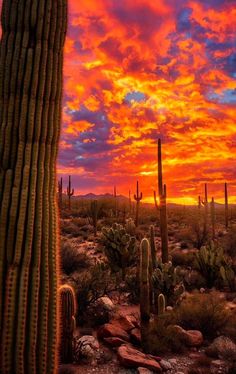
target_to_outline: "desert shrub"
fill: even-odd
[[[88,308],[96,302],[100,298],[109,294],[111,291],[116,290],[116,281],[112,275],[110,269],[106,264],[102,263],[97,263],[87,272],[78,277],[73,279],[76,289],[76,295],[78,303],[78,310],[77,317],[78,323],[88,322],[87,314]]]
[[[126,275],[125,284],[125,290],[128,294],[129,292],[129,299],[131,303],[138,304],[140,300],[140,282],[139,275],[136,268],[130,268]]]
[[[68,275],[75,271],[87,268],[91,265],[89,257],[86,253],[82,252],[78,252],[77,248],[72,246],[69,240],[62,240],[61,243],[61,257],[60,255],[61,262],[61,266],[64,273]]]
[[[177,352],[183,352],[184,346],[180,339],[172,329],[172,327],[175,323],[175,315],[172,311],[161,315],[156,318],[152,321],[150,323],[148,327],[144,326],[144,329],[142,333],[144,337],[145,343],[145,351],[150,354],[157,355],[170,351]]]
[[[227,254],[233,258],[236,256],[236,225],[232,226],[227,234],[222,241],[222,245],[224,248]]]
[[[215,286],[226,286],[230,287],[230,289],[234,290],[235,280],[235,275],[231,265],[231,262],[224,254],[223,248],[217,245],[212,241],[208,245],[201,248],[196,254],[197,267],[200,272],[206,280],[208,288]]]
[[[225,309],[225,302],[217,293],[205,294],[195,293],[182,301],[181,303],[175,311],[176,321],[179,325],[186,329],[194,329],[198,330],[202,332],[205,338],[211,339],[216,337],[227,326],[231,313]]]
[[[128,267],[133,265],[136,261],[136,256],[137,252],[136,243],[135,237],[130,236],[122,225],[118,224],[113,224],[111,228],[104,227],[102,230],[102,236],[101,240],[104,245],[104,253],[113,272],[121,272],[123,281],[125,279],[126,271]]]
[[[70,235],[70,237],[76,237],[80,236],[81,232],[80,228],[71,220],[62,220],[61,223],[60,230],[62,235]]]
[[[178,250],[179,251],[173,251],[171,254],[173,266],[184,266],[194,268],[196,267],[196,262],[194,252],[188,251],[187,252]]]
[[[157,297],[161,292],[166,298],[167,305],[174,305],[178,300],[185,290],[184,287],[182,278],[180,274],[180,268],[173,266],[172,262],[162,264],[164,263],[159,259],[157,263],[157,268],[153,271],[152,278],[152,282],[153,290]]]

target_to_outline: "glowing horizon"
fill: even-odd
[[[71,174],[73,186],[78,194],[112,192],[114,184],[121,195],[128,195],[129,189],[134,193],[137,179],[144,196],[144,201],[153,202],[153,190],[157,188],[157,176],[156,143],[158,138],[162,138],[164,181],[167,185],[168,201],[175,202],[196,203],[198,195],[203,196],[204,183],[208,183],[209,199],[213,196],[217,202],[223,202],[225,181],[229,186],[229,201],[236,204],[236,0],[185,0],[178,2],[171,0],[122,0],[118,2],[114,0],[69,0],[69,24],[65,48],[63,113],[58,168],[58,177],[63,176],[65,188],[67,183],[67,176]]]

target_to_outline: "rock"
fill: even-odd
[[[236,361],[236,344],[229,338],[224,336],[220,336],[215,339],[212,343],[206,350],[206,354],[212,357],[226,359],[224,360]]]
[[[169,312],[173,310],[173,307],[171,306],[167,306],[166,309],[167,312]]]
[[[173,358],[172,358],[168,360],[170,361],[169,362],[174,365],[178,364],[177,363],[177,359]]]
[[[141,344],[141,334],[140,329],[136,328],[135,328],[131,330],[130,334],[131,340],[134,344],[139,345]]]
[[[99,298],[96,302],[97,305],[99,305],[103,306],[106,310],[113,311],[115,310],[115,306],[110,298],[106,296]]]
[[[213,360],[211,363],[211,365],[219,368],[222,367],[224,367],[225,363],[224,361],[220,360]]]
[[[141,367],[140,366],[137,370],[138,374],[152,374],[152,370],[151,372],[149,369]]]
[[[82,361],[88,363],[92,363],[98,359],[99,357],[99,343],[95,337],[87,335],[86,335],[82,337],[76,336],[74,339],[74,359],[77,363],[78,362]]]
[[[200,293],[204,293],[205,292],[205,288],[201,287],[200,289]]]
[[[98,337],[104,339],[102,338],[111,337],[117,337],[123,340],[128,341],[129,341],[129,336],[127,332],[118,326],[115,325],[110,323],[108,323],[100,327],[97,333]]]
[[[161,359],[163,360],[160,361],[160,365],[163,370],[163,371],[167,371],[172,369],[172,365],[171,364],[169,361]]]
[[[201,332],[197,330],[185,330],[181,327],[177,325],[174,325],[172,330],[185,345],[189,347],[196,347],[200,346],[203,342],[203,336]]]
[[[203,336],[201,332],[197,330],[187,330],[185,336],[186,341],[186,345],[190,347],[197,347],[202,345],[203,341]]]
[[[121,345],[123,346],[119,347],[117,352],[118,354],[118,358],[120,362],[124,367],[131,368],[135,368],[142,367],[146,368],[155,372],[162,372],[161,366],[159,364],[155,359],[131,347],[126,345]]]
[[[112,324],[119,327],[127,332],[128,332],[136,327],[135,326],[132,321],[132,319],[128,316],[119,315],[119,316],[111,321],[109,322]]]
[[[116,337],[106,337],[108,338],[104,338],[104,340],[109,346],[113,347],[117,347],[121,346],[121,345],[126,343],[126,341],[120,338]]]

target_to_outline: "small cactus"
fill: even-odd
[[[91,201],[90,206],[89,213],[89,217],[93,226],[94,230],[94,234],[96,237],[97,233],[97,227],[98,217],[100,209],[99,205],[97,200],[93,200],[95,201]]]
[[[73,360],[73,335],[76,325],[75,319],[76,309],[76,305],[74,291],[69,285],[64,285],[59,288],[60,306],[60,330],[61,334],[60,347],[60,358],[62,363],[71,363]]]
[[[135,223],[136,227],[138,226],[139,222],[139,211],[140,203],[143,197],[142,191],[140,194],[139,191],[139,183],[137,180],[136,189],[136,194],[134,195],[134,199],[136,202],[136,214]]]
[[[71,176],[69,176],[69,183],[67,189],[68,203],[69,211],[71,208],[71,196],[75,195],[74,194],[74,188],[71,188]]]
[[[165,311],[166,307],[165,301],[165,297],[162,293],[158,295],[158,299],[157,303],[158,309],[158,315],[163,315]]]
[[[146,321],[150,319],[150,294],[149,273],[149,268],[150,248],[149,241],[145,238],[141,240],[140,249],[140,308],[141,320],[142,320]]]
[[[128,218],[130,219],[127,219],[125,224],[125,228],[128,234],[133,235],[135,234],[135,231],[136,227],[133,219],[132,218]]]

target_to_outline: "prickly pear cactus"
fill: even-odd
[[[62,90],[63,48],[65,38],[67,21],[67,0],[31,0],[23,1],[3,0],[2,9],[2,35],[0,47],[0,222],[0,343],[1,350],[0,372],[6,374],[20,374],[31,373],[49,374],[56,373],[58,325],[58,254],[56,179],[56,172],[55,168],[59,141]]]
[[[128,218],[126,221],[125,226],[125,228],[128,234],[131,235],[135,235],[136,227],[134,220],[132,218]]]
[[[102,230],[102,239],[104,246],[104,252],[109,262],[112,269],[116,272],[121,271],[122,273],[122,277],[124,280],[126,272],[126,268],[135,263],[136,255],[136,239],[128,234],[123,226],[119,224],[114,223],[111,228],[103,227]]]

